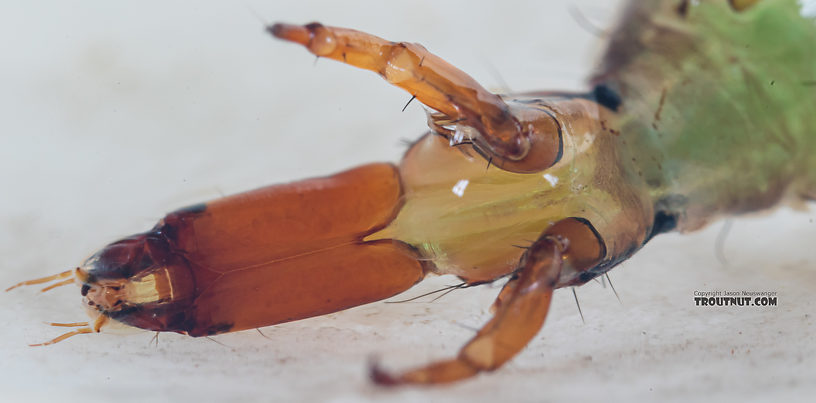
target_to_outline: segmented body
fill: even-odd
[[[486,167],[482,158],[463,158],[443,140],[426,137],[407,154],[401,168],[408,190],[407,203],[398,218],[380,236],[401,239],[417,247],[434,260],[441,271],[478,281],[491,279],[516,264],[521,251],[511,245],[525,245],[551,223],[564,216],[587,217],[607,242],[606,261],[596,275],[629,256],[654,234],[671,230],[690,231],[722,216],[769,208],[784,200],[796,202],[816,196],[816,89],[808,84],[816,75],[816,22],[801,15],[801,7],[793,0],[765,1],[738,13],[725,2],[686,3],[669,1],[637,1],[630,3],[592,82],[603,90],[595,93],[608,110],[599,107],[600,127],[580,127],[561,120],[565,136],[564,157],[544,174],[517,174]],[[504,97],[533,103],[559,99],[557,94],[543,93],[538,96],[521,95]]]
[[[816,90],[812,83],[816,74],[816,21],[802,15],[802,6],[794,0],[764,0],[741,12],[734,12],[726,2],[705,1],[679,8],[676,1],[633,1],[626,12],[627,18],[613,35],[612,43],[594,80],[607,85],[619,93],[623,101],[617,122],[621,135],[619,147],[631,181],[649,189],[657,210],[675,218],[679,230],[693,230],[722,215],[743,213],[773,206],[783,200],[794,201],[816,198]]]
[[[96,332],[113,322],[158,331],[172,331],[197,336],[254,328],[324,314],[392,296],[409,288],[429,272],[455,274],[470,284],[510,277],[495,302],[496,315],[452,358],[394,376],[372,366],[372,380],[384,384],[451,382],[498,368],[518,353],[543,325],[555,288],[583,284],[620,263],[660,232],[693,230],[720,216],[758,210],[788,201],[799,202],[816,197],[816,90],[816,22],[802,15],[795,0],[689,2],[665,0],[632,2],[592,83],[595,89],[583,94],[547,92],[500,95],[489,93],[473,79],[417,44],[389,41],[354,30],[312,24],[302,25],[276,24],[267,28],[272,35],[305,46],[311,53],[376,72],[434,110],[428,114],[432,132],[411,146],[400,165],[370,164],[335,175],[259,189],[172,212],[149,231],[109,244],[73,271],[22,283],[35,284],[75,277],[94,322],[45,344],[78,334]]]

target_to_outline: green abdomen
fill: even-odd
[[[784,198],[814,198],[816,192],[816,104],[816,22],[802,16],[799,4],[793,0],[764,0],[742,12],[733,11],[726,1],[704,1],[687,7],[684,14],[673,1],[633,3],[621,27],[616,34],[596,81],[604,83],[620,93],[623,103],[620,113],[621,141],[620,147],[633,179],[650,188],[657,208],[676,214],[680,230],[695,229],[719,215],[752,211],[772,206]],[[634,24],[642,26],[637,30],[629,29]]]

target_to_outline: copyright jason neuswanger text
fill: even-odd
[[[748,307],[753,306],[778,306],[778,293],[775,291],[743,291],[694,291],[694,300],[695,306],[744,306]]]

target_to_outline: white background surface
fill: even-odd
[[[266,20],[304,23],[312,20],[369,31],[390,39],[420,42],[490,87],[502,87],[494,69],[513,90],[580,89],[598,48],[596,39],[569,16],[567,5],[574,5],[602,28],[614,20],[616,2],[562,0],[475,5],[464,2],[317,2],[302,6],[293,2],[203,2],[143,1],[120,5],[99,1],[70,7],[63,2],[4,2],[0,11],[0,245],[0,285],[71,269],[92,251],[119,237],[147,229],[165,213],[178,207],[263,185],[330,173],[369,161],[397,160],[403,151],[399,138],[413,139],[423,132],[425,117],[417,102],[399,113],[409,96],[373,75],[326,60],[317,61],[302,48],[271,40],[249,8]],[[735,221],[724,250],[730,265],[724,266],[715,259],[713,244],[721,223],[695,235],[662,235],[611,274],[622,301],[594,282],[577,290],[587,322],[582,324],[568,289],[558,292],[546,327],[524,352],[498,372],[444,388],[381,390],[366,380],[365,361],[374,352],[391,368],[401,368],[452,355],[488,317],[487,309],[498,289],[486,287],[456,292],[434,303],[374,304],[332,315],[263,329],[271,341],[252,331],[198,339],[162,333],[158,346],[150,345],[152,334],[80,336],[50,347],[30,348],[26,344],[48,340],[61,332],[42,322],[84,320],[78,290],[71,285],[42,296],[34,287],[0,295],[0,390],[5,401],[101,401],[186,400],[277,401],[457,400],[560,401],[568,399],[618,401],[637,399],[685,401],[689,398],[803,401],[816,390],[813,295],[816,290],[816,213],[783,210],[769,216]],[[694,290],[743,290],[778,291],[780,306],[773,308],[694,308]],[[437,277],[408,292],[413,296],[456,280]]]

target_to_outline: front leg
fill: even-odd
[[[392,375],[373,365],[371,369],[371,378],[377,383],[384,385],[419,384],[437,384],[453,382],[474,376],[479,372],[495,370],[521,351],[538,332],[544,324],[554,289],[570,277],[570,273],[580,273],[596,265],[605,255],[605,246],[596,232],[587,221],[575,218],[566,218],[552,225],[540,237],[522,256],[517,270],[500,293],[495,305],[496,311],[493,317],[460,351],[456,358],[438,362],[400,374]]]
[[[328,58],[378,73],[390,83],[411,93],[414,98],[443,115],[434,123],[445,126],[457,123],[462,130],[450,134],[452,142],[473,144],[476,149],[503,169],[515,172],[535,172],[548,168],[557,162],[562,155],[563,143],[562,134],[555,117],[551,111],[526,105],[509,105],[502,96],[489,92],[471,77],[418,44],[403,42],[391,42],[370,34],[350,29],[326,26],[316,23],[302,26],[278,23],[267,28],[275,37],[302,45],[316,56]]]

